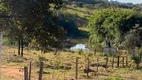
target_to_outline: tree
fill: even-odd
[[[30,41],[35,40],[35,42],[38,44],[35,46],[38,46],[42,48],[42,50],[45,46],[47,47],[49,45],[53,47],[57,47],[53,44],[61,43],[61,41],[64,35],[64,31],[57,23],[57,19],[56,15],[53,14],[53,10],[52,9],[56,10],[60,8],[62,4],[62,1],[60,0],[25,0],[4,0],[3,3],[7,9],[8,14],[6,15],[15,16],[10,19],[11,24],[11,28],[7,28],[12,32],[7,35],[13,36],[14,39],[18,40],[19,46],[18,52],[20,52],[20,47],[21,49],[21,56],[23,56],[23,46],[24,40],[28,40],[27,39]],[[50,5],[51,3],[52,5],[52,6]]]
[[[102,10],[99,10],[94,12],[94,14],[89,21],[89,25],[87,26],[91,29],[89,30],[90,32],[90,38],[92,41],[90,42],[100,43],[104,42],[107,39],[113,40],[112,44],[119,45],[123,42],[125,34],[129,32],[132,29],[136,29],[135,26],[137,24],[139,24],[139,27],[136,28],[138,28],[142,26],[142,17],[141,13],[136,13],[138,12],[128,9],[106,9]],[[115,44],[116,43],[118,44]]]
[[[59,15],[58,14],[59,19],[58,24],[59,22],[59,25],[63,27],[66,31],[66,37],[75,37],[79,35],[79,31],[76,23],[76,19],[75,15],[74,15],[67,13],[58,13]]]

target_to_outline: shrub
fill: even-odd
[[[141,61],[141,56],[133,56],[132,58],[136,64],[138,70],[139,66],[139,65]]]
[[[102,52],[98,55],[101,56],[105,56],[104,53],[105,52]]]
[[[38,60],[39,62],[44,61],[46,61],[46,58],[44,56],[38,55]]]
[[[80,56],[83,52],[82,49],[78,49],[77,52]]]

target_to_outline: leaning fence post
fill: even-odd
[[[117,66],[118,68],[119,66],[119,62],[120,56],[118,54]]]
[[[39,76],[39,80],[42,80],[43,68],[43,62],[40,62],[40,69]]]
[[[75,79],[77,80],[78,78],[78,57],[76,57],[76,70]]]
[[[31,62],[30,60],[29,71],[29,80],[31,80]]]
[[[28,80],[28,68],[26,67],[24,67],[24,80]]]

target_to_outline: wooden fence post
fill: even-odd
[[[122,65],[124,68],[124,62],[125,60],[123,55],[122,60],[123,61]]]
[[[89,77],[89,70],[90,70],[89,66],[90,64],[89,57],[87,57],[87,69],[86,67],[87,73],[87,77]]]
[[[52,72],[52,78],[51,76],[52,79],[50,80],[54,80],[54,68]]]
[[[96,54],[96,47],[94,51],[94,57]]]
[[[126,66],[128,66],[128,55],[126,55]]]
[[[30,60],[29,71],[29,80],[31,80],[31,65],[32,67],[31,62]]]
[[[40,69],[39,76],[39,80],[42,80],[43,68],[43,62],[40,62]]]
[[[28,80],[28,69],[25,65],[24,70],[24,80]]]
[[[97,71],[98,73],[99,62],[99,58],[97,58]]]
[[[119,67],[120,56],[118,54],[118,56],[117,60],[118,58],[117,63],[117,67]]]
[[[106,70],[108,66],[108,56],[107,54],[106,61]]]
[[[114,66],[114,55],[113,53],[112,60],[112,69]]]
[[[76,57],[76,68],[75,79],[78,80],[78,57]]]

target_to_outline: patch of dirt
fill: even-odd
[[[14,67],[2,67],[1,70],[2,76],[7,77],[11,79],[18,80],[24,80],[24,72],[22,68]]]

